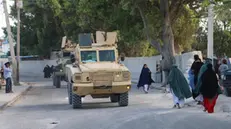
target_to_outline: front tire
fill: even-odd
[[[78,95],[74,93],[72,93],[72,103],[73,109],[81,108],[82,107],[82,103],[81,96]]]
[[[119,105],[120,106],[128,106],[128,92],[124,93],[123,93],[119,95],[119,103],[118,101]]]
[[[68,99],[70,106],[72,103],[72,83],[67,82],[69,83],[67,84],[68,94]]]
[[[56,79],[56,88],[60,88],[61,86],[61,76],[56,76],[55,79],[56,77],[55,81]]]

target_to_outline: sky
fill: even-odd
[[[4,1],[2,0],[0,0],[0,37],[1,39],[4,35],[2,28],[2,27],[6,27],[5,16],[2,2]],[[14,3],[14,1],[12,0],[6,0],[7,2],[8,9],[8,13],[10,13],[10,5],[13,5]],[[11,18],[10,20],[10,24],[13,25],[13,22]]]

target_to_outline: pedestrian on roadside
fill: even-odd
[[[179,110],[183,105],[184,107],[185,99],[191,98],[192,94],[189,87],[188,83],[184,75],[183,74],[178,68],[176,64],[174,64],[171,69],[168,77],[167,84],[171,85],[170,86],[170,90],[173,96],[174,106],[174,108],[178,108]]]
[[[227,61],[228,60],[224,59],[223,58],[222,63],[219,67],[218,69],[221,77],[221,81],[224,77],[224,73],[228,68]]]
[[[203,99],[202,95],[198,94],[197,95],[194,91],[196,86],[197,86],[198,76],[200,70],[203,64],[203,63],[199,57],[199,55],[194,55],[194,61],[190,69],[192,73],[194,76],[194,88],[192,90],[192,95],[194,100],[198,102],[198,104],[202,104],[203,100]]]
[[[218,95],[222,93],[218,83],[218,78],[215,71],[214,72],[212,64],[206,64],[207,68],[203,74],[202,73],[201,80],[201,85],[200,92],[203,96],[204,102],[204,111],[209,113],[213,113],[217,98],[218,98]]]
[[[10,62],[6,62],[8,63],[5,63],[4,68],[4,77],[6,80],[6,86],[5,90],[6,88],[5,92],[8,93],[13,93],[12,88],[12,78],[11,80],[12,76],[12,69],[10,67]]]
[[[143,87],[145,93],[148,93],[149,88],[152,82],[153,83],[154,82],[151,77],[151,72],[147,65],[148,64],[144,64],[140,75],[138,85],[137,84],[138,89],[141,87]]]

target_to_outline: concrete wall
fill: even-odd
[[[44,68],[47,64],[51,66],[52,65],[56,65],[56,60],[37,60],[33,61],[21,61],[20,64],[20,76],[27,76],[38,77],[43,76],[43,70]]]
[[[132,74],[132,79],[134,80],[138,80],[139,78],[140,73],[143,66],[143,64],[147,64],[150,69],[151,70],[153,79],[156,80],[156,66],[157,62],[161,60],[162,57],[160,56],[155,56],[151,57],[127,57],[123,63],[126,65]],[[194,52],[185,53],[181,55],[178,55],[174,58],[176,59],[176,64],[178,64],[178,66],[185,75],[187,78],[187,73],[192,64],[194,60],[194,55],[197,54],[201,57],[202,60],[202,55],[200,51],[192,51]]]
[[[160,61],[162,57],[160,56],[154,56],[152,57],[127,57],[123,63],[127,66],[132,74],[132,79],[134,80],[138,80],[139,78],[140,73],[143,66],[143,64],[147,64],[150,69],[151,70],[153,79],[156,80],[156,63]],[[52,65],[56,65],[56,60],[39,60],[37,61],[21,61],[20,66],[20,75],[22,76],[39,77],[43,76],[43,69],[47,64],[51,66]],[[176,62],[179,66],[179,67],[186,76],[188,75],[186,74],[193,61],[193,55],[196,54],[201,55],[201,52],[199,51],[195,51],[193,52],[187,53],[180,55],[176,56]]]

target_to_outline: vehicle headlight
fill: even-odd
[[[126,71],[124,71],[123,74],[123,80],[125,81],[129,81],[130,79],[130,72]]]
[[[123,81],[123,79],[122,72],[115,72],[114,75],[114,81]]]
[[[81,78],[81,82],[90,82],[91,81],[91,77],[90,77],[89,73],[82,73]]]
[[[81,74],[77,73],[79,74],[75,74],[74,77],[74,82],[80,82],[81,80]]]
[[[60,69],[60,73],[61,72],[64,70]]]

